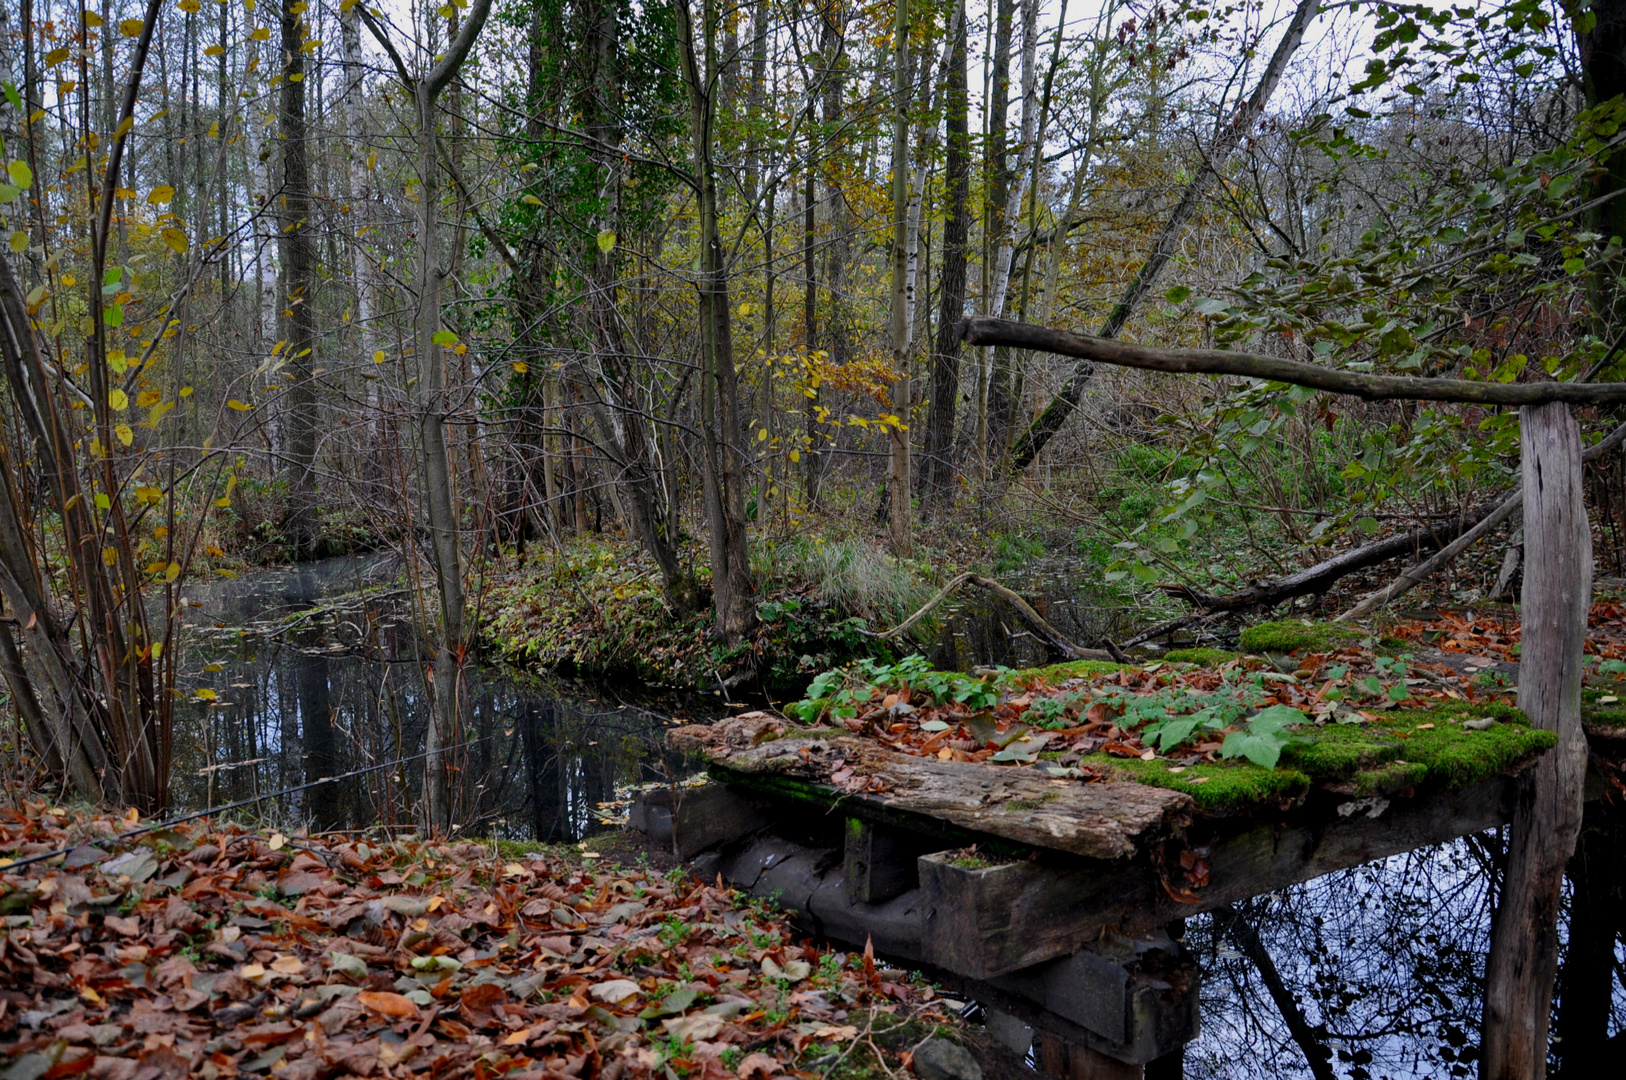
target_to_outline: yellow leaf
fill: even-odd
[[[367,167],[370,172],[376,168],[376,152],[372,151],[369,151],[367,162]]]
[[[208,688],[200,688],[195,691],[195,695],[198,699],[207,700],[218,700],[218,695],[215,690]]]
[[[85,24],[91,28],[96,28],[102,26],[104,21],[101,15],[95,12],[85,12]]]
[[[226,50],[223,46],[217,44],[210,46],[204,50],[206,56],[214,57],[219,56],[224,54]]]
[[[48,66],[56,66],[68,58],[70,54],[70,50],[64,47],[51,50],[45,55],[45,64]]]
[[[122,411],[127,408],[129,403],[127,394],[122,389],[114,388],[109,393],[109,403],[112,408],[117,411]]]
[[[534,195],[530,194],[527,194],[522,197],[521,201],[529,205],[542,206],[541,200]]]
[[[129,133],[133,129],[134,119],[133,115],[126,116],[117,129],[114,134],[115,139],[121,138]]]
[[[189,397],[193,392],[193,387],[187,386],[180,389],[179,396],[183,398]]]
[[[263,42],[268,41],[270,36],[267,28],[261,27],[255,29],[250,35],[253,40]]]
[[[602,253],[608,254],[613,251],[616,245],[617,239],[615,232],[610,230],[605,230],[598,233],[597,238],[597,244]]]
[[[105,547],[102,553],[105,565],[112,566],[116,564],[118,555],[116,550],[111,547]]]
[[[375,350],[371,357],[376,365],[384,363],[386,359],[386,353],[382,350]]]
[[[169,527],[161,525],[154,528],[154,536],[158,539],[165,539],[169,534]]]
[[[529,367],[527,363],[523,361],[513,361],[510,366],[516,373],[524,374],[529,371]]]
[[[171,561],[165,572],[166,581],[173,582],[179,578],[182,568],[178,562]]]
[[[791,463],[795,463],[799,461],[799,451],[794,449],[789,452],[788,456]]]
[[[189,14],[198,12],[200,6],[198,0],[179,0],[177,7],[182,11]]]
[[[163,647],[163,643],[155,641],[151,647],[151,655],[154,660],[158,659],[162,655]]]
[[[148,408],[162,400],[162,394],[159,390],[144,390],[139,392],[137,398],[137,406],[144,408]]]
[[[149,204],[156,205],[171,202],[175,193],[174,188],[169,185],[157,185],[149,193],[146,200]]]
[[[120,22],[119,27],[120,31],[124,36],[134,38],[139,37],[143,31],[145,24],[140,19],[128,19]]]
[[[154,575],[161,573],[166,569],[167,563],[161,559],[148,564],[145,568],[145,572],[149,574]]]
[[[269,837],[268,846],[272,851],[280,850],[286,843],[286,837],[279,832],[275,832]]]
[[[133,442],[133,429],[127,424],[119,424],[114,429],[114,433],[121,444],[127,447],[131,446]]]
[[[188,248],[188,238],[183,230],[171,227],[162,228],[162,237],[167,246],[171,248],[176,254],[185,254]]]
[[[220,134],[220,127],[218,121],[213,121],[207,134],[209,138],[219,138]]]
[[[120,349],[110,349],[107,355],[108,366],[116,373],[123,374],[128,370],[128,365],[124,351]]]
[[[238,411],[251,411],[253,406],[236,399],[230,399],[227,403],[228,408]]]
[[[759,428],[757,438],[759,442],[764,441],[769,437],[766,428]]]

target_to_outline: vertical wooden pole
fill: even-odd
[[[1545,1077],[1552,993],[1557,964],[1557,925],[1563,874],[1579,833],[1587,749],[1580,719],[1581,670],[1592,579],[1591,537],[1583,498],[1580,433],[1567,405],[1549,404],[1520,410],[1526,553],[1518,704],[1536,727],[1557,732],[1559,744],[1519,778],[1503,890],[1494,921],[1487,977],[1481,1055],[1481,1077],[1485,1080],[1538,1080]]]

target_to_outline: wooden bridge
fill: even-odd
[[[1198,1033],[1199,968],[1182,943],[1184,918],[1343,869],[1497,826],[1509,820],[1514,773],[1532,758],[1465,786],[1433,785],[1361,795],[1347,782],[1323,782],[1296,799],[1220,816],[1202,813],[1189,794],[1135,783],[1082,783],[1035,769],[937,761],[887,751],[870,740],[827,732],[811,735],[761,713],[668,732],[669,749],[705,758],[713,783],[648,792],[634,809],[633,825],[674,849],[698,874],[777,901],[810,933],[859,948],[872,939],[877,953],[921,970],[995,1011],[994,1032],[1015,1032],[1014,1049],[1037,1048],[1044,1071],[1071,1079],[1180,1076],[1182,1046]]]

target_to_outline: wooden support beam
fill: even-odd
[[[1503,803],[1511,780],[1498,777],[1462,791],[1434,791],[1413,799],[1350,800],[1351,813],[1299,814],[1294,824],[1240,824],[1235,832],[1221,832],[1201,847],[1209,869],[1208,883],[1196,889],[1194,903],[1178,900],[1149,859],[1114,866],[1086,860],[1025,860],[977,866],[950,852],[923,856],[919,861],[923,911],[922,952],[930,964],[985,980],[1070,954],[1111,928],[1128,935],[1149,931],[1173,921],[1332,872],[1492,827],[1506,821]]]
[[[934,845],[925,837],[874,823],[860,817],[847,817],[845,824],[844,849],[844,882],[847,893],[853,900],[865,903],[880,903],[900,895],[918,886],[917,858],[921,855],[939,849],[942,845]]]
[[[1503,891],[1493,921],[1491,950],[1487,967],[1480,1075],[1487,1080],[1537,1080],[1545,1074],[1552,995],[1558,955],[1557,928],[1564,870],[1573,851],[1581,823],[1587,747],[1580,714],[1581,674],[1592,580],[1591,534],[1583,498],[1580,433],[1566,405],[1544,405],[1520,410],[1526,561],[1522,608],[1519,705],[1535,727],[1558,732],[1559,744],[1518,780]]]

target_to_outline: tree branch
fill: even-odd
[[[1573,405],[1612,405],[1626,403],[1626,383],[1586,384],[1575,382],[1501,383],[1439,378],[1377,375],[1329,368],[1303,362],[1236,351],[1209,349],[1172,349],[1147,346],[988,317],[970,317],[961,322],[961,337],[967,344],[1005,346],[1047,352],[1124,367],[1183,374],[1231,375],[1273,381],[1371,400],[1420,400],[1514,407],[1560,402]]]

